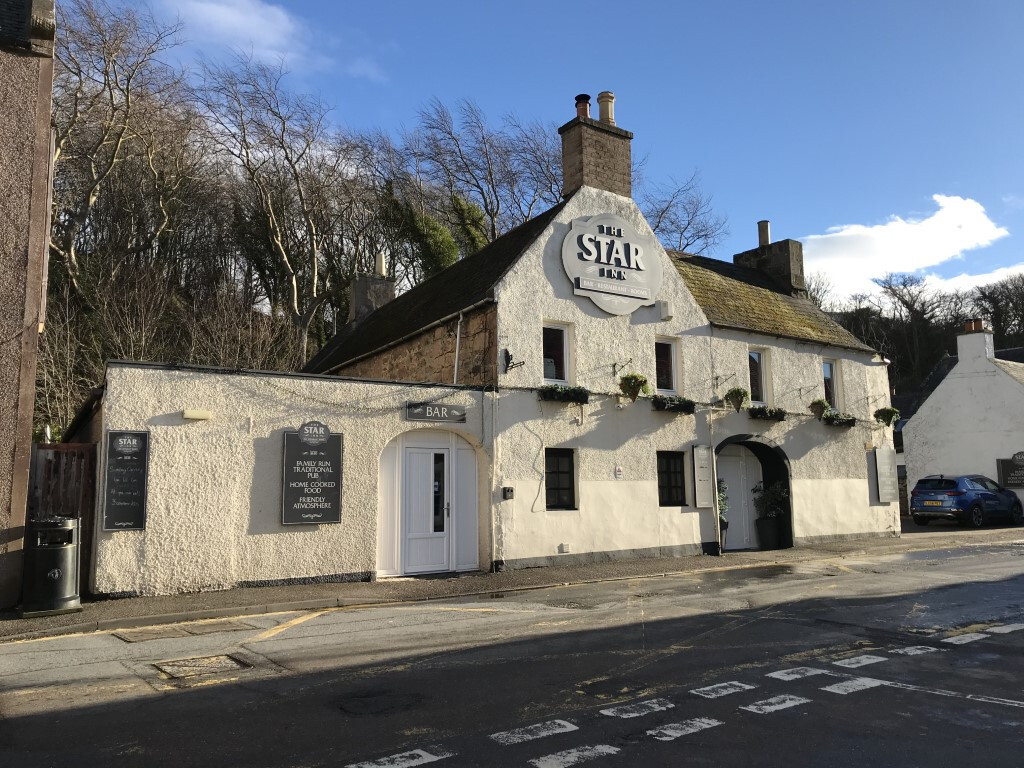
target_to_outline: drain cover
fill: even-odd
[[[249,665],[228,655],[216,655],[214,656],[175,660],[154,664],[157,670],[171,678],[177,679],[249,669]]]
[[[125,642],[132,643],[143,642],[158,639],[164,639],[189,636],[189,633],[177,626],[157,626],[131,630],[123,630],[113,633],[113,636]]]

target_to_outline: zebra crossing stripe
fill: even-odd
[[[638,717],[652,713],[673,708],[674,704],[665,699],[652,699],[636,703],[602,710],[600,710],[600,713],[607,716],[627,719]]]
[[[869,678],[860,677],[858,678],[853,678],[828,686],[821,688],[821,690],[833,693],[844,695],[880,686],[886,685],[885,681]]]
[[[993,633],[1004,634],[1018,631],[1024,629],[1024,623],[1013,623],[1015,624],[999,625],[986,628],[986,632]]]
[[[982,633],[966,633],[943,639],[941,642],[956,645],[961,645],[987,638],[989,635]]]
[[[394,755],[374,761],[350,764],[345,768],[411,768],[435,762],[454,755],[456,753],[450,752],[437,751],[436,755],[421,749]]]
[[[580,747],[537,758],[528,762],[536,768],[567,768],[594,758],[616,754],[620,751],[618,748],[607,745],[593,745]]]
[[[808,677],[821,674],[830,674],[824,670],[808,667],[797,667],[791,669],[781,670],[767,674],[765,676],[785,681],[789,681]]]
[[[712,699],[755,688],[756,686],[736,681],[731,681],[689,691],[693,694],[706,698]]]
[[[721,721],[709,718],[695,718],[679,723],[673,723],[648,731],[647,734],[660,741],[671,741],[677,738],[724,724]]]
[[[886,661],[886,657],[866,654],[833,662],[835,665],[847,668],[855,668],[881,662]]]
[[[742,706],[740,709],[759,714],[766,714],[807,703],[811,703],[811,700],[801,697],[789,695],[781,695],[746,706]]]
[[[929,646],[917,645],[890,649],[889,652],[894,654],[910,656],[919,655],[943,650]]]
[[[506,746],[578,730],[577,726],[570,722],[563,720],[552,720],[508,731],[491,734],[490,738],[498,743]]]

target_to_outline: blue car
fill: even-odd
[[[1018,525],[1024,523],[1024,509],[1016,493],[1001,487],[994,481],[982,475],[970,475],[956,476],[932,475],[920,479],[911,493],[910,504],[912,518],[917,525],[923,526],[936,519],[953,520],[961,524],[979,528],[990,518],[1005,518]]]

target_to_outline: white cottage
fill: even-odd
[[[935,387],[903,428],[904,452],[907,470],[908,487],[912,489],[920,478],[935,474],[957,475],[982,474],[1013,490],[1024,500],[1024,363],[999,358],[994,348],[992,331],[982,320],[971,319],[965,323],[964,332],[957,337],[957,355],[954,365]],[[1006,350],[1007,356],[1018,350]]]
[[[600,120],[589,116],[589,97],[577,99],[577,116],[562,128],[565,201],[397,298],[384,276],[363,276],[353,285],[352,320],[298,375],[111,363],[91,430],[105,460],[91,584],[100,593],[154,593],[307,580],[335,580],[654,556],[720,552],[715,478],[725,480],[729,505],[726,549],[757,548],[752,489],[761,481],[789,494],[790,513],[782,519],[784,545],[900,534],[890,433],[870,415],[889,402],[886,363],[806,299],[800,242],[770,242],[767,221],[760,224],[758,246],[726,262],[664,250],[631,197],[629,133],[614,125],[611,94],[602,94]],[[146,435],[144,506],[119,529],[109,507],[118,482],[116,438],[132,431]],[[807,404],[822,397],[857,421],[836,427],[811,416]],[[334,457],[299,441],[308,425],[340,437]],[[319,457],[337,488],[305,476],[296,446]],[[622,393],[623,376],[646,377],[652,392],[633,401]],[[737,411],[722,399],[740,387],[756,407]],[[329,514],[321,519],[294,506],[312,500]]]

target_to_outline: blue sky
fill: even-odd
[[[214,57],[234,46],[270,58],[285,55],[295,88],[321,93],[341,126],[395,131],[414,124],[417,110],[433,97],[451,105],[461,98],[474,99],[495,122],[504,113],[559,124],[572,118],[574,94],[615,91],[617,124],[634,132],[633,154],[648,157],[646,175],[654,182],[684,179],[696,168],[718,212],[728,217],[731,234],[713,255],[723,259],[756,245],[756,220],[771,219],[773,240],[788,237],[803,240],[808,271],[826,271],[840,295],[871,289],[870,279],[889,271],[911,271],[928,277],[938,287],[968,287],[1024,270],[1024,96],[1022,92],[1024,1],[978,0],[971,2],[862,1],[857,3],[732,1],[616,2],[347,2],[323,0],[154,0],[157,11],[183,19],[189,52]]]

